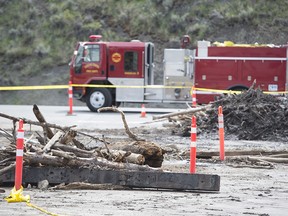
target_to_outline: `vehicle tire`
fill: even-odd
[[[94,88],[92,89],[91,89],[86,98],[86,104],[91,111],[93,112],[97,112],[98,109],[104,107],[108,107],[112,106],[112,97],[111,93],[108,89],[102,88]]]

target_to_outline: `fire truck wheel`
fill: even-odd
[[[91,89],[86,99],[86,103],[88,107],[91,111],[95,112],[100,108],[104,107],[108,107],[112,105],[112,96],[109,90],[104,88],[93,88],[95,89]]]

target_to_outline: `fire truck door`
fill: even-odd
[[[82,60],[82,70],[81,72],[87,77],[106,77],[107,75],[106,60],[107,59],[102,57],[106,55],[105,53],[105,49],[103,49],[103,45],[101,44],[86,44],[84,47],[83,55]]]
[[[76,53],[74,64],[75,70],[75,78],[77,78],[78,82],[81,83],[85,83],[86,81],[91,79],[92,77],[97,79],[98,78],[102,79],[107,76],[107,71],[106,60],[107,59],[102,57],[106,55],[106,51],[101,44],[80,44],[80,45]]]
[[[146,43],[145,46],[145,80],[145,85],[154,85],[154,73],[153,69],[154,65],[154,44],[152,43]]]

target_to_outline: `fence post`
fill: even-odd
[[[225,158],[224,141],[224,119],[222,111],[222,106],[219,106],[218,109],[218,119],[219,129],[219,133],[220,149],[220,160],[222,160],[222,162]]]
[[[192,119],[191,127],[191,131],[190,140],[191,138],[190,147],[190,173],[195,173],[196,171],[196,146],[197,130],[196,122],[196,118],[193,114]]]

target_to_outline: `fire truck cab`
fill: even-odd
[[[167,73],[165,77],[165,84],[175,86],[179,84],[183,86],[189,83],[184,96],[180,88],[172,89],[163,89],[163,86],[154,86],[154,44],[150,42],[141,42],[137,40],[126,42],[104,42],[100,41],[101,36],[95,35],[91,35],[89,41],[85,42],[78,42],[75,49],[74,54],[70,63],[70,81],[74,84],[73,91],[74,97],[86,103],[88,107],[91,111],[96,111],[100,108],[118,104],[122,102],[162,102],[163,100],[173,102],[175,99],[181,101],[184,97],[184,102],[190,98],[191,74],[185,78],[184,74],[187,73],[184,62],[185,55],[190,54],[190,50],[181,49],[180,53],[177,49],[165,52],[165,57],[168,61],[165,63]],[[77,84],[83,85],[77,88]]]

